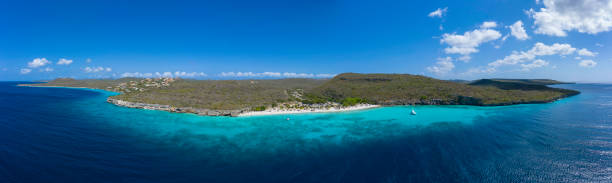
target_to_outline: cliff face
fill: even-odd
[[[478,98],[466,96],[459,96],[454,100],[430,99],[409,99],[389,100],[379,101],[375,104],[387,106],[404,105],[463,105],[486,106],[500,106],[522,104],[528,104],[547,103],[555,101],[564,98],[576,95],[579,93],[572,93],[570,94],[562,95],[550,99],[538,100],[532,100],[514,101],[495,103],[489,104],[483,103],[483,100]]]
[[[189,107],[173,107],[169,105],[151,104],[132,102],[108,98],[107,101],[108,102],[119,106],[131,108],[136,108],[153,110],[157,110],[173,112],[180,113],[191,113],[200,115],[205,116],[232,116],[234,117],[246,111],[244,110],[221,110],[201,109]]]

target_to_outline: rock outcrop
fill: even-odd
[[[203,109],[188,107],[175,107],[168,105],[154,104],[150,104],[126,101],[109,98],[107,98],[107,102],[114,104],[118,106],[126,107],[131,108],[136,108],[154,110],[158,110],[171,112],[182,113],[191,113],[204,116],[231,116],[235,117],[246,111],[244,110],[219,110]]]

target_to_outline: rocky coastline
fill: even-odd
[[[571,93],[552,98],[548,100],[526,101],[516,101],[500,103],[485,104],[482,100],[477,98],[466,96],[459,96],[454,100],[427,99],[417,99],[395,100],[390,100],[382,101],[375,104],[385,106],[411,105],[461,105],[484,106],[503,106],[523,104],[540,104],[553,102],[562,99],[580,94],[580,92],[574,92],[576,93]]]
[[[191,113],[203,116],[228,116],[237,117],[242,113],[246,110],[221,110],[203,109],[188,107],[175,107],[168,105],[156,104],[152,104],[133,102],[125,101],[111,98],[107,98],[107,102],[118,106],[131,108],[135,108],[152,110],[156,110],[172,112],[179,113]]]

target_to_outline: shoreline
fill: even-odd
[[[244,112],[238,115],[238,117],[257,116],[277,115],[290,114],[314,113],[325,113],[342,112],[362,110],[376,108],[380,107],[380,105],[366,104],[358,104],[358,105],[346,107],[342,107],[338,108],[332,107],[328,109],[292,109],[288,110],[284,109],[276,109],[260,111],[252,111]]]
[[[377,108],[381,105],[365,104],[359,104],[354,106],[342,107],[319,108],[303,109],[280,109],[276,108],[263,111],[237,110],[224,110],[204,109],[188,107],[174,107],[169,105],[141,103],[137,102],[132,102],[109,98],[107,98],[107,102],[121,107],[134,108],[149,110],[165,111],[175,113],[189,113],[198,115],[203,116],[224,116],[239,117],[256,116],[275,115],[292,114],[315,113],[325,113],[342,112],[362,110]]]

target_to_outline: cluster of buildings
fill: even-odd
[[[170,83],[174,82],[176,80],[172,78],[148,78],[138,81],[132,81],[121,83],[118,85],[113,87],[109,87],[107,88],[116,92],[126,93],[135,92],[140,92],[144,91],[148,89],[157,88],[162,88],[170,86]]]

